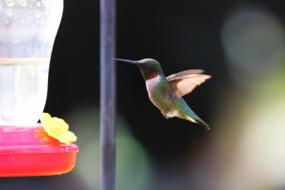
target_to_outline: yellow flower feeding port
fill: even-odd
[[[77,138],[73,132],[69,131],[69,125],[62,119],[55,117],[51,117],[50,114],[44,112],[41,118],[41,123],[46,133],[51,137],[57,140],[61,143],[65,144],[69,144],[75,142],[76,142]]]

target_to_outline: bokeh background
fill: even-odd
[[[207,131],[194,124],[177,119],[165,120],[160,113],[149,101],[143,80],[138,69],[132,65],[118,63],[117,68],[117,185],[117,190],[256,190],[285,190],[285,18],[285,2],[281,0],[222,0],[218,1],[204,0],[197,1],[185,0],[117,0],[117,54],[119,58],[138,59],[149,57],[154,58],[161,62],[166,75],[190,68],[201,68],[214,77],[185,97],[195,112],[211,126],[211,130]],[[64,14],[55,44],[50,68],[49,89],[45,111],[65,119],[78,136],[81,150],[78,156],[78,163],[74,171],[67,175],[51,177],[0,179],[0,190],[99,190],[99,0],[66,0]]]

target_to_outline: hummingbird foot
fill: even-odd
[[[171,118],[176,117],[180,118],[180,114],[181,115],[178,110],[174,109],[176,110],[172,110],[166,113],[163,113],[164,117],[167,119]]]
[[[167,113],[162,112],[161,113],[165,119],[168,119],[174,117],[174,116],[171,117],[166,114]]]

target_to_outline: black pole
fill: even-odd
[[[101,190],[115,190],[115,125],[116,103],[116,81],[115,83],[116,76],[115,69],[116,71],[115,63],[113,59],[111,59],[115,57],[115,14],[116,0],[100,0],[100,104],[101,108],[100,113],[100,132],[101,154],[101,177],[100,182]]]

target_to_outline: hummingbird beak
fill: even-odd
[[[114,60],[122,62],[130,63],[136,65],[139,63],[137,61],[129,60],[125,59],[113,58]]]

